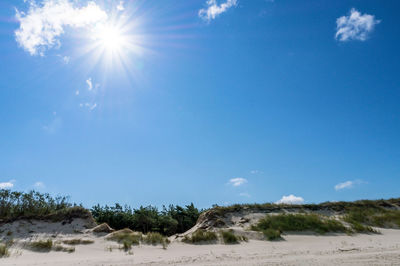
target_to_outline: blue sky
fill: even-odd
[[[21,190],[36,189],[53,194],[70,195],[73,201],[80,202],[89,207],[95,204],[127,203],[133,206],[195,203],[198,207],[248,202],[313,202],[398,197],[400,182],[400,75],[399,1],[288,1],[242,0],[94,1],[50,0],[38,1],[34,4],[20,0],[2,0],[0,4],[0,174],[0,187]]]

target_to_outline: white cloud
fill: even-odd
[[[248,182],[245,178],[237,177],[239,178],[234,178],[230,179],[228,183],[233,186],[238,187],[236,186],[240,186]]]
[[[253,174],[258,174],[262,173],[262,171],[256,170],[251,170],[250,173]]]
[[[338,184],[334,186],[334,189],[337,191],[345,189],[349,189],[354,187],[355,185],[359,185],[363,183],[366,183],[361,180],[355,180],[351,181],[346,181]]]
[[[93,111],[97,106],[97,103],[91,103],[87,102],[85,103],[80,103],[79,106],[81,107],[85,107],[89,109],[89,111]]]
[[[43,54],[46,49],[55,46],[60,46],[60,41],[57,39],[63,34],[66,27],[77,28],[88,28],[93,27],[98,23],[106,20],[108,16],[105,11],[100,8],[94,1],[90,1],[86,6],[77,7],[77,1],[69,0],[44,0],[39,6],[35,1],[30,0],[29,10],[25,13],[16,9],[16,19],[20,22],[20,27],[15,32],[16,40],[19,44],[22,47],[32,55]]]
[[[374,29],[375,25],[380,23],[380,20],[375,19],[375,16],[367,14],[362,14],[358,11],[352,7],[348,16],[344,16],[337,18],[336,22],[337,26],[337,30],[335,38],[340,41],[345,41],[356,40],[365,41],[368,37],[369,33],[371,33]]]
[[[124,2],[122,1],[120,1],[117,7],[116,7],[118,11],[123,11],[125,9],[124,6]]]
[[[92,90],[93,86],[92,81],[92,79],[90,78],[86,80],[87,86],[88,84],[88,89],[89,91]]]
[[[77,89],[75,92],[75,96],[76,94],[78,96],[80,93],[79,89],[78,91]]]
[[[34,187],[38,189],[45,188],[45,186],[43,182],[37,181],[39,182],[35,182]]]
[[[207,0],[206,4],[207,6],[206,8],[200,9],[198,13],[199,17],[205,20],[210,21],[215,18],[219,15],[227,11],[228,9],[237,5],[237,0],[225,0],[227,1],[218,5],[217,0]]]
[[[70,57],[66,56],[65,56],[62,58],[64,63],[67,64],[69,64],[70,60]]]
[[[245,197],[249,197],[248,198],[252,196],[248,193],[244,192],[243,192],[238,195],[240,196]]]
[[[56,112],[53,112],[54,119],[53,117],[52,121],[48,124],[43,126],[43,130],[47,132],[48,134],[52,134],[56,132],[57,130],[61,128],[62,124],[62,119],[56,116]]]
[[[7,182],[4,182],[0,183],[0,189],[10,189],[14,187],[15,180],[11,180]]]
[[[304,203],[304,199],[302,197],[298,197],[292,194],[291,195],[285,196],[283,196],[280,200],[275,203],[279,204],[300,204]]]

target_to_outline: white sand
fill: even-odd
[[[137,246],[132,249],[133,254],[129,254],[119,249],[117,244],[91,234],[57,235],[58,239],[68,237],[90,238],[95,240],[95,244],[83,245],[77,245],[75,253],[55,252],[41,253],[29,251],[17,245],[13,246],[10,257],[0,259],[0,265],[129,265],[269,265],[383,265],[400,265],[400,230],[380,229],[382,234],[361,234],[352,236],[342,235],[330,236],[300,235],[286,235],[284,241],[273,242],[256,240],[251,240],[247,243],[236,245],[191,245],[173,241],[165,251],[161,246]],[[108,249],[110,246],[114,247],[111,253]]]

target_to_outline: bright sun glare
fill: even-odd
[[[122,49],[127,43],[126,37],[121,30],[117,26],[111,25],[104,25],[97,30],[95,34],[95,38],[97,42],[101,49],[102,48],[104,52],[108,53],[121,52]]]

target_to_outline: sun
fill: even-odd
[[[111,25],[103,25],[97,28],[94,33],[94,38],[98,47],[106,53],[118,53],[122,51],[124,47],[128,46],[128,37],[124,33],[121,28],[115,25],[109,24]]]

